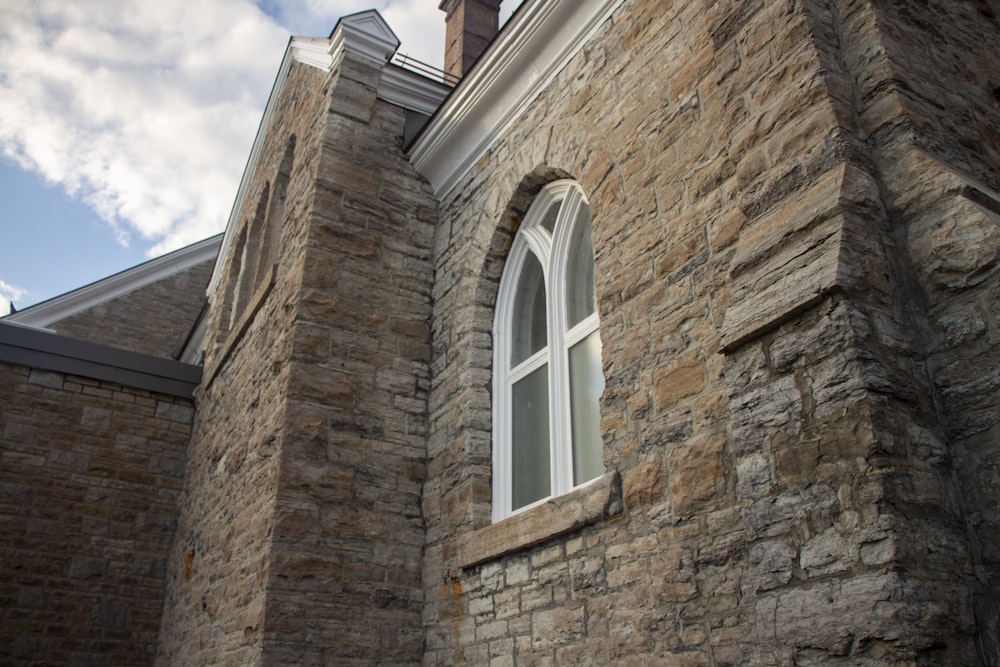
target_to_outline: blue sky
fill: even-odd
[[[121,245],[110,225],[101,220],[95,211],[70,197],[57,185],[47,185],[40,176],[17,167],[7,160],[0,160],[0,226],[2,230],[2,249],[0,253],[0,314],[6,314],[9,308],[3,298],[12,299],[18,308],[65,292],[147,260],[142,244]],[[3,282],[13,283],[4,290]]]
[[[440,67],[444,37],[444,15],[438,8],[439,0],[201,0],[196,5],[187,0],[3,0],[0,4],[0,313],[7,314],[9,299],[22,309],[223,230],[273,80],[290,34],[327,37],[339,16],[371,8],[378,9],[402,41],[401,52]],[[522,0],[505,0],[500,19],[505,20]]]

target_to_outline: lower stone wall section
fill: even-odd
[[[190,401],[71,375],[3,363],[0,367],[0,573],[0,665],[72,664],[92,667],[153,664],[163,596],[165,559],[175,524],[176,498],[181,486],[193,409]]]
[[[463,557],[464,535],[428,547],[425,558],[428,632],[424,664],[542,665],[667,664],[671,665],[976,664],[974,630],[968,594],[928,569],[913,573],[897,567],[910,525],[901,511],[884,503],[892,470],[872,454],[887,447],[876,432],[875,411],[854,342],[865,316],[848,301],[829,297],[814,309],[725,358],[721,379],[728,395],[720,408],[725,430],[717,439],[696,433],[693,439],[661,431],[662,445],[648,448],[641,463],[614,465],[622,478],[623,512],[490,560]],[[961,540],[937,524],[925,527],[929,551]],[[640,427],[642,419],[631,414],[626,421]]]

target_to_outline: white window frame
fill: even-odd
[[[493,495],[492,518],[495,522],[543,503],[547,500],[591,483],[592,479],[573,486],[573,457],[568,351],[574,345],[599,329],[600,323],[597,309],[566,332],[566,280],[552,280],[553,276],[564,276],[575,224],[582,207],[590,206],[579,186],[572,179],[551,182],[537,195],[518,230],[501,277],[493,326]],[[512,510],[512,388],[515,383],[548,362],[550,465],[550,495],[520,508]],[[532,253],[541,265],[545,284],[547,345],[511,370],[511,336],[516,293],[522,268],[528,253]],[[551,206],[562,201],[552,237],[541,225]]]

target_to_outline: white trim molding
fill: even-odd
[[[224,233],[223,240],[207,290],[210,300],[220,282],[223,268],[237,230],[237,223],[245,202],[248,190],[257,166],[266,134],[293,61],[298,61],[312,67],[323,68],[323,63],[330,58],[326,48],[329,40],[303,39],[292,37],[287,46],[254,140]],[[320,42],[324,48],[320,49]]]
[[[331,54],[329,40],[324,38],[292,37],[289,42],[285,56],[279,68],[278,76],[282,87],[288,71],[286,64],[288,56],[293,60],[321,70],[330,70],[334,58]],[[270,117],[265,109],[265,117]],[[276,80],[275,89],[279,88]]]
[[[391,59],[400,45],[399,39],[376,10],[367,10],[341,18],[332,32],[329,41],[329,52],[335,61],[341,52],[347,52],[367,60],[374,65],[381,67]]]
[[[435,112],[452,89],[445,84],[420,75],[397,65],[391,63],[383,70],[377,93],[379,98],[408,110],[415,111],[429,116]]]
[[[528,106],[624,0],[526,0],[500,34],[431,120],[410,150],[412,164],[430,182],[439,198],[447,195],[499,137],[518,119]]]
[[[587,285],[588,281],[579,282],[565,261],[572,252],[575,233],[584,224],[589,238],[590,221],[587,200],[575,181],[563,180],[550,183],[537,195],[516,234],[501,277],[497,297],[493,328],[493,488],[492,519],[496,522],[539,505],[589,483],[605,472],[601,463],[590,457],[603,451],[597,448],[576,449],[580,442],[599,442],[599,397],[604,387],[603,374],[590,395],[570,379],[571,348],[594,334],[598,358],[595,368],[600,369],[600,323],[593,291],[593,282],[589,280],[590,312],[576,312],[577,321],[569,321],[570,285]],[[519,347],[517,333],[525,323],[517,318],[526,316],[531,323],[538,322],[538,311],[520,311],[517,300],[532,295],[521,291],[524,286],[531,290],[535,283],[524,283],[526,260],[540,269],[544,290],[544,346]],[[544,416],[547,427],[544,440],[518,440],[518,420],[535,421],[524,416],[516,417],[514,387],[539,372],[544,372],[545,397],[525,412]],[[514,461],[515,451],[532,451],[548,461],[549,480],[537,475],[535,482],[547,481],[547,493],[518,501],[515,491],[519,468]],[[598,422],[578,421],[573,412],[581,409]],[[576,463],[582,463],[579,483],[575,478]],[[526,491],[542,493],[541,485]],[[533,471],[543,470],[540,464]]]
[[[43,329],[66,318],[196,266],[216,258],[222,241],[222,233],[151,260],[80,288],[29,307],[3,318],[4,322]]]

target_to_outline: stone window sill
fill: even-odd
[[[464,570],[475,566],[530,547],[550,539],[619,514],[623,511],[621,484],[619,475],[612,470],[589,484],[498,522],[474,531],[463,538],[458,547],[458,564]]]

